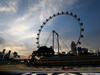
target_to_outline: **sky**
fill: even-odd
[[[85,38],[81,39],[82,45],[79,45],[79,46],[94,50],[95,49],[100,49],[100,14],[99,16],[100,10],[100,0],[0,0],[0,51],[3,51],[1,50],[6,49],[6,52],[10,50],[13,52],[16,51],[21,57],[22,58],[28,58],[29,54],[30,56],[34,50],[38,50],[37,49],[36,39],[38,31],[45,20],[50,16],[59,12],[65,12],[67,11],[71,13],[71,12],[74,14],[78,14],[76,15],[80,18],[84,25],[83,26],[83,27],[85,31],[83,33],[84,37]],[[59,32],[60,30],[63,34],[63,28],[61,28],[60,23],[57,27],[59,28]],[[50,27],[49,25],[48,25],[45,26],[48,28]],[[61,19],[61,24],[62,23],[63,19]],[[51,28],[53,28],[53,25],[52,26],[51,24]],[[51,21],[53,24],[54,18],[53,21]],[[57,25],[59,22],[60,20],[56,22],[58,22]],[[74,21],[70,21],[70,23],[72,22]],[[46,32],[45,28],[44,31],[45,32]],[[74,27],[73,27],[72,28],[76,28]],[[48,34],[44,35],[45,36]],[[58,20],[57,18],[56,20]],[[74,29],[70,29],[72,30]],[[64,19],[65,21],[65,18]],[[64,28],[64,25],[63,26]],[[43,40],[42,41],[43,43]]]

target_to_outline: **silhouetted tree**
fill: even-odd
[[[20,57],[17,52],[14,52],[13,55],[14,58],[18,58],[16,57],[20,58]]]
[[[20,58],[20,54],[19,56],[18,54],[15,50],[15,52],[13,52],[13,58],[11,60],[15,63],[13,64],[18,63],[18,61],[14,59],[16,58]]]
[[[55,52],[54,51],[54,50],[45,46],[43,46],[39,48],[36,53],[39,54],[36,56],[53,56]]]

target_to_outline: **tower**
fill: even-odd
[[[4,59],[5,53],[5,49],[3,49],[2,54],[2,61]]]
[[[2,52],[4,56],[5,53],[5,49],[4,48]]]
[[[71,44],[71,51],[72,51],[75,56],[76,54],[76,45],[74,41],[72,41]]]

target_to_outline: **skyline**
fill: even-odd
[[[50,16],[59,12],[67,12],[65,11],[71,12],[79,17],[83,23],[83,27],[85,30],[83,34],[85,38],[81,39],[82,43],[81,47],[84,47],[90,49],[100,49],[100,42],[99,40],[100,36],[99,31],[100,33],[100,27],[99,23],[100,21],[100,17],[99,12],[100,14],[100,9],[99,0],[96,1],[92,0],[83,0],[85,1],[79,0],[15,0],[17,1],[11,0],[0,0],[0,51],[4,50],[2,49],[11,50],[12,52],[16,51],[19,52],[17,53],[23,57],[21,58],[27,57],[35,50],[37,50],[36,39],[38,31],[38,30],[44,21]]]

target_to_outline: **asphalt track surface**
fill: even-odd
[[[41,74],[37,74],[37,75],[41,75],[42,74],[45,75],[45,74],[48,75],[48,74],[51,75],[56,75],[58,72],[59,74],[62,73],[66,75],[70,75],[69,73],[71,73],[71,75],[73,75],[83,75],[79,73],[97,73],[99,73],[95,75],[100,75],[100,67],[75,67],[67,69],[62,69],[62,67],[54,67],[50,68],[46,67],[32,67],[34,66],[30,67],[25,66],[27,65],[21,64],[19,65],[4,65],[0,66],[0,75],[4,74],[7,75],[36,75],[36,72],[37,73],[41,73]],[[87,74],[83,74],[85,75]],[[90,75],[92,74],[88,74]],[[54,74],[51,74],[52,73]],[[68,74],[65,74],[66,73]]]

